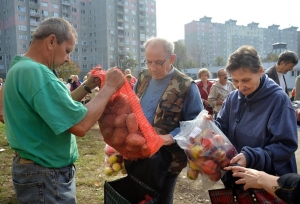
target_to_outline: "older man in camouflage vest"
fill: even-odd
[[[185,153],[174,141],[173,137],[180,132],[180,127],[179,122],[194,119],[203,108],[203,106],[199,92],[196,85],[193,80],[176,69],[172,65],[176,58],[174,51],[174,44],[162,38],[151,38],[145,42],[145,49],[146,59],[145,63],[147,68],[140,73],[134,89],[141,101],[141,106],[146,117],[156,131],[165,141],[164,146],[154,155],[150,158],[144,159],[140,159],[136,161],[125,161],[125,166],[128,173],[136,177],[149,186],[153,188],[160,193],[160,203],[167,204],[173,203],[173,195],[177,178],[182,169],[187,165],[187,158]]]

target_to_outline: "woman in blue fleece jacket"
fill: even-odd
[[[223,104],[215,122],[236,148],[239,154],[232,159],[231,163],[265,172],[272,175],[276,175],[280,176],[289,173],[297,173],[297,167],[294,153],[298,147],[296,115],[289,98],[283,90],[272,80],[265,75],[257,51],[251,46],[243,46],[230,55],[226,69],[232,78],[232,81],[237,88],[236,91],[231,92]],[[234,184],[231,172],[227,172],[222,179],[225,187],[230,187]]]

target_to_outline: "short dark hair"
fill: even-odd
[[[67,21],[62,18],[52,17],[44,20],[35,30],[33,34],[33,41],[39,39],[41,40],[46,38],[52,34],[56,35],[57,43],[59,44],[70,39],[70,33],[74,34],[75,38],[77,38],[77,33],[74,27]]]
[[[298,57],[296,53],[292,51],[287,50],[287,51],[281,53],[278,58],[277,65],[279,65],[282,61],[286,63],[287,65],[287,63],[291,63],[295,65],[298,63]]]
[[[229,56],[227,64],[226,69],[229,74],[234,71],[238,69],[247,69],[251,70],[252,73],[258,73],[259,70],[261,66],[260,56],[259,56],[257,51],[256,50],[253,46],[245,45],[239,48]]]

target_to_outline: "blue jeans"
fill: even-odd
[[[16,195],[18,200],[20,204],[26,203],[35,204],[76,204],[76,192],[75,171],[75,167],[73,164],[66,167],[55,169],[47,168],[39,165],[31,161],[23,162],[23,159],[18,155],[16,155],[13,160],[12,173],[12,179]]]

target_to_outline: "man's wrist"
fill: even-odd
[[[83,84],[82,86],[86,92],[91,93],[92,93],[90,88],[87,86],[85,85],[87,84]]]

